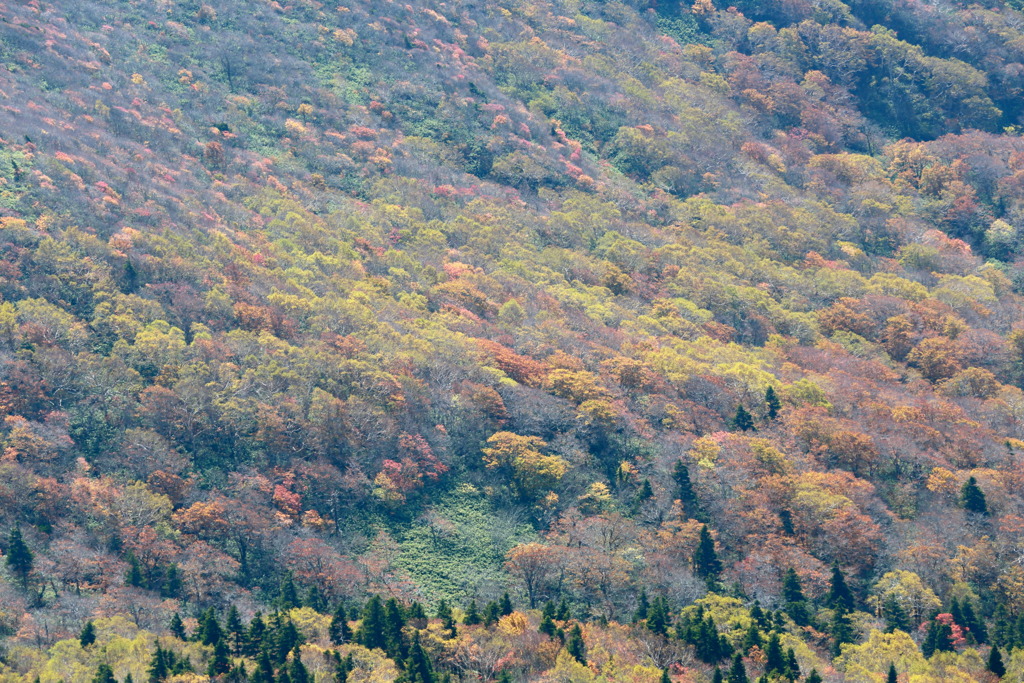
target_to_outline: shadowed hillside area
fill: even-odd
[[[625,0],[324,0],[28,0],[0,5],[0,683],[613,683],[988,683],[1024,680],[1024,1],[923,0]]]

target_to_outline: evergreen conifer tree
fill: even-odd
[[[117,683],[116,679],[113,674],[112,668],[107,664],[103,663],[98,666],[96,673],[92,679],[92,683]]]
[[[212,678],[222,674],[226,674],[230,672],[231,666],[229,651],[226,643],[221,639],[216,642],[212,656],[208,666],[207,675]]]
[[[510,597],[508,592],[505,592],[502,597],[499,603],[500,610],[500,614],[503,616],[511,615],[514,610]]]
[[[364,608],[361,622],[355,636],[355,641],[369,649],[378,648],[386,651],[385,628],[385,618],[383,605],[379,596],[374,595],[369,600]]]
[[[244,641],[245,631],[238,610],[233,604],[229,609],[226,620],[225,626],[228,638],[231,654],[240,655]]]
[[[784,674],[786,667],[786,658],[782,648],[780,639],[778,633],[773,631],[770,635],[765,650],[766,661],[765,662],[765,672],[769,674]]]
[[[809,618],[807,602],[802,590],[801,582],[797,573],[793,568],[788,568],[784,574],[782,583],[783,593],[783,599],[786,611],[796,624],[803,626],[809,625]]]
[[[736,653],[734,657],[730,670],[726,679],[728,683],[749,683],[745,667],[741,653]]]
[[[893,663],[890,663],[887,676],[887,683],[898,683],[898,673]]]
[[[342,602],[336,609],[333,615],[328,631],[332,644],[337,645],[341,645],[352,641],[352,633],[348,623],[346,606]]]
[[[854,610],[854,597],[846,582],[845,576],[841,569],[835,564],[832,569],[829,592],[826,598],[826,604],[830,607],[848,612]]]
[[[482,618],[479,612],[476,600],[472,599],[467,609],[463,622],[465,625],[476,625],[482,623]]]
[[[685,462],[681,458],[676,461],[673,471],[673,479],[676,484],[676,497],[680,502],[683,512],[690,518],[700,520],[702,516],[699,501],[694,491],[688,468]]]
[[[311,683],[311,678],[307,669],[301,659],[301,649],[297,646],[293,649],[288,668],[290,680],[294,683]]]
[[[717,579],[722,570],[722,566],[715,550],[714,543],[706,524],[701,529],[697,548],[693,556],[693,565],[695,573],[707,583],[710,587],[717,583]]]
[[[997,677],[1001,678],[1006,674],[1006,669],[999,648],[992,645],[987,662],[987,669]]]
[[[778,397],[774,388],[770,384],[765,393],[766,415],[770,421],[776,419],[781,408],[781,402]]]
[[[812,669],[805,680],[805,683],[823,683],[822,678],[815,669]]]
[[[187,634],[182,620],[179,613],[175,612],[172,617],[171,621],[169,625],[169,629],[172,635],[180,640],[187,640]]]
[[[23,588],[28,588],[28,579],[34,564],[34,555],[28,547],[24,540],[19,526],[15,526],[11,531],[8,539],[6,559],[6,564],[10,571],[21,580]]]
[[[164,651],[158,643],[155,651],[148,668],[148,683],[161,683],[167,678],[170,673],[167,658]]]
[[[961,504],[967,511],[987,516],[988,512],[986,498],[981,488],[977,484],[977,479],[971,475],[961,488]]]
[[[419,634],[414,635],[404,667],[403,680],[409,683],[434,683],[435,679],[434,673],[430,661],[420,643]]]
[[[404,661],[407,655],[407,649],[402,630],[405,625],[403,611],[394,597],[388,599],[384,609],[385,633],[385,652],[393,659],[398,662]]]
[[[79,640],[82,647],[84,648],[88,647],[94,643],[96,639],[95,627],[91,620],[87,621],[79,635]]]
[[[587,664],[585,644],[582,636],[582,632],[579,624],[574,624],[568,635],[565,645],[567,652],[583,665]]]
[[[745,432],[748,431],[755,430],[754,422],[751,415],[742,405],[738,405],[734,416],[732,422],[734,429]]]
[[[301,606],[294,580],[291,572],[287,572],[282,580],[279,590],[278,600],[277,602],[279,609],[286,611]]]

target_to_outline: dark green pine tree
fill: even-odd
[[[550,615],[543,615],[538,629],[540,633],[544,633],[550,637],[554,637],[557,631],[557,627]]]
[[[946,651],[951,651],[954,649],[951,641],[952,631],[950,626],[937,620],[933,620],[929,623],[929,627],[924,640],[921,646],[922,652],[926,658],[930,658],[935,652]]]
[[[646,623],[647,628],[652,632],[666,637],[670,624],[670,612],[666,598],[659,595],[651,604],[647,612]]]
[[[437,618],[441,620],[442,626],[448,633],[448,638],[455,638],[457,634],[457,629],[451,608],[443,598],[438,605],[436,613]]]
[[[557,611],[557,607],[553,601],[549,600],[545,604],[542,609],[542,616],[547,616],[553,619],[556,617]]]
[[[214,648],[213,655],[208,665],[207,675],[212,678],[220,675],[229,673],[231,669],[230,653],[226,643],[222,638],[215,643]]]
[[[823,680],[816,670],[817,669],[812,669],[805,680],[805,683],[823,683]]]
[[[348,623],[346,606],[341,602],[334,612],[328,631],[332,644],[337,645],[341,645],[352,641],[352,633]]]
[[[143,587],[145,581],[140,564],[134,553],[129,552],[126,558],[129,564],[129,567],[125,575],[125,582],[129,585],[135,587]]]
[[[79,640],[82,647],[85,648],[96,642],[96,634],[93,622],[91,620],[86,622],[79,636]]]
[[[722,570],[722,566],[715,550],[714,543],[706,524],[701,527],[698,545],[692,558],[694,571],[701,578],[711,587],[715,585]]]
[[[131,673],[127,673],[123,681],[123,683],[134,683]],[[38,680],[34,683],[39,683]]]
[[[680,458],[676,462],[673,469],[673,479],[676,484],[676,497],[680,502],[683,512],[689,518],[700,520],[702,516],[700,504],[693,487],[688,468],[684,461]]]
[[[379,596],[374,595],[369,600],[364,608],[362,615],[362,620],[356,632],[355,641],[369,649],[377,648],[386,651],[387,644],[385,638],[385,620],[383,604]]]
[[[156,649],[148,667],[148,683],[161,683],[166,680],[170,673],[167,657],[164,650],[157,644]]]
[[[279,609],[286,611],[301,606],[301,604],[295,584],[293,576],[291,572],[287,572],[282,580],[279,589],[279,593],[277,602]]]
[[[393,596],[385,603],[384,612],[385,629],[384,634],[386,646],[384,651],[397,662],[402,662],[407,656],[407,647],[402,630],[406,624],[402,608]]]
[[[197,635],[197,639],[205,645],[214,645],[219,642],[223,637],[223,631],[215,614],[213,608],[209,608],[202,615]]]
[[[756,623],[758,627],[764,630],[770,629],[771,623],[770,615],[766,615],[761,606],[759,601],[756,599],[750,611],[750,618]]]
[[[724,683],[724,677],[720,668],[716,667],[714,670],[711,681],[711,683]]]
[[[403,676],[400,680],[406,683],[434,683],[435,677],[430,661],[422,647],[420,641],[419,634],[416,633],[409,648],[409,654],[405,661]]]
[[[765,672],[768,674],[777,674],[781,675],[785,672],[786,666],[786,658],[782,648],[780,639],[778,633],[773,631],[770,635],[765,650],[766,661],[765,662]]]
[[[847,584],[844,573],[837,565],[833,565],[829,592],[826,597],[826,605],[834,609],[846,611],[848,612],[853,610],[855,605],[853,595]]]
[[[512,614],[514,610],[510,597],[508,592],[505,592],[499,602],[500,613],[502,616],[506,616]]]
[[[226,620],[225,626],[231,653],[237,656],[241,654],[245,636],[245,630],[238,611],[233,604],[229,609]]]
[[[172,635],[180,640],[187,640],[188,638],[183,622],[179,614],[175,612],[172,617],[169,625],[169,629]]]
[[[769,385],[765,393],[766,416],[770,420],[775,420],[777,417],[781,408],[781,403],[774,388]]]
[[[501,616],[500,611],[500,607],[496,601],[490,601],[485,606],[483,614],[483,622],[485,626],[489,628],[495,624]]]
[[[841,655],[841,645],[853,642],[854,638],[853,628],[847,612],[843,609],[839,608],[834,610],[833,617],[830,624],[830,632],[832,636],[832,653],[834,657]]]
[[[747,432],[746,431],[755,430],[754,422],[751,415],[742,405],[738,405],[734,416],[732,420],[732,425],[735,430]]]
[[[245,664],[240,662],[236,666],[232,668],[228,675],[228,680],[232,683],[246,683],[248,680],[248,675],[246,669]]]
[[[275,683],[275,678],[273,665],[267,652],[265,650],[261,652],[257,661],[257,665],[254,669],[250,677],[250,683]]]
[[[182,583],[180,571],[175,563],[171,563],[166,570],[162,582],[160,582],[160,588],[161,596],[165,598],[179,598],[182,588]]]
[[[976,477],[970,476],[961,489],[960,501],[965,510],[982,515],[988,516],[988,512],[986,498],[981,488],[977,485]]]
[[[786,666],[784,676],[791,681],[796,681],[800,676],[801,672],[800,667],[793,648],[788,648],[786,658]]]
[[[354,661],[353,656],[350,652],[345,658],[340,658],[335,668],[335,683],[348,683],[349,674],[354,670]]]
[[[745,667],[741,653],[736,653],[734,657],[726,680],[729,683],[749,683]]]
[[[807,601],[802,591],[802,586],[799,577],[793,568],[788,568],[784,574],[782,584],[783,592],[784,609],[797,625],[804,626],[808,625],[810,620]]]
[[[426,621],[427,616],[422,604],[414,600],[406,611],[406,621]]]
[[[278,671],[276,679],[276,683],[291,683],[291,678],[286,669],[282,669]]]
[[[567,652],[582,664],[586,665],[587,661],[585,644],[582,636],[582,632],[579,624],[574,624],[568,635],[565,645]]]
[[[571,611],[566,599],[562,598],[560,601],[556,612],[554,618],[559,621],[568,621],[571,617]]]
[[[244,649],[244,653],[249,656],[255,658],[260,651],[264,649],[264,643],[267,637],[267,627],[261,613],[257,612],[249,624],[245,639]]]
[[[467,625],[476,625],[481,623],[482,619],[479,612],[476,600],[475,599],[470,602],[466,612],[463,623]]]
[[[104,663],[99,665],[95,674],[92,680],[92,683],[117,683],[116,679],[113,674],[112,668],[107,664]]]
[[[647,618],[647,614],[650,607],[649,600],[645,589],[642,589],[638,599],[637,607],[634,612],[632,622],[636,623]]]
[[[720,661],[725,655],[721,647],[721,638],[718,632],[716,624],[711,616],[707,616],[698,626],[694,644],[697,657],[704,662],[710,664]]]
[[[746,652],[748,651],[753,647],[763,648],[763,640],[759,629],[754,621],[751,621],[745,633],[743,644],[743,651]]]
[[[311,678],[307,669],[301,660],[301,649],[297,646],[293,649],[291,658],[289,662],[288,671],[292,683],[311,683]]]
[[[890,663],[887,676],[887,683],[898,683],[898,673],[895,667],[894,663]]]
[[[900,630],[909,633],[911,629],[910,617],[895,596],[889,595],[883,603],[882,610],[882,615],[886,622],[886,631],[891,633],[896,630]]]
[[[277,666],[285,663],[290,652],[298,645],[302,642],[302,637],[295,625],[289,618],[282,620],[275,620],[279,625],[275,630],[275,652],[276,656],[274,661]]]
[[[993,646],[990,651],[987,663],[987,669],[997,677],[1002,678],[1006,672],[1005,666],[1000,652],[998,647]]]
[[[319,586],[315,584],[307,590],[307,596],[303,603],[304,605],[313,609],[323,614],[327,606],[327,602]]]
[[[960,607],[963,620],[962,625],[965,626],[973,637],[976,643],[985,643],[988,639],[987,629],[982,619],[978,618],[977,614],[970,599],[965,597],[961,603]]]
[[[34,555],[28,547],[24,540],[19,526],[15,526],[10,533],[7,546],[6,564],[10,571],[21,581],[23,588],[28,588],[28,579],[34,564]]]

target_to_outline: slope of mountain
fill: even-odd
[[[0,683],[224,678],[272,683],[383,680],[711,681],[717,666],[733,679],[885,681],[892,664],[905,681],[1017,679],[1024,674],[1024,479],[1024,264],[1020,228],[1024,223],[1024,16],[1015,2],[818,1],[675,2],[351,0],[0,3],[0,551]]]

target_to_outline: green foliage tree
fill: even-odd
[[[79,635],[79,641],[82,647],[85,648],[91,646],[96,640],[95,626],[91,620],[87,621]]]
[[[112,668],[107,663],[103,663],[98,666],[96,673],[92,679],[92,683],[117,683],[116,679],[114,676]]]
[[[749,683],[748,677],[741,653],[736,653],[733,659],[730,669],[726,678],[727,683]]]
[[[987,670],[994,674],[996,677],[1001,678],[1006,675],[1006,668],[1000,651],[998,647],[992,645],[987,661]]]
[[[732,425],[735,430],[746,432],[747,431],[755,430],[753,418],[749,412],[741,405],[738,405],[732,421]]]
[[[22,535],[20,527],[16,525],[9,534],[7,546],[6,565],[13,574],[20,579],[23,588],[27,588],[29,576],[33,568],[34,562],[34,555],[25,542]]]
[[[703,525],[701,529],[697,547],[692,558],[693,567],[697,576],[705,580],[709,587],[715,585],[722,570],[722,566],[715,549],[715,545],[707,526]]]
[[[766,390],[765,395],[766,416],[770,420],[774,420],[778,417],[779,411],[781,408],[781,402],[773,386],[769,385]]]
[[[587,662],[585,644],[582,635],[582,631],[579,624],[574,624],[568,635],[565,645],[566,651],[579,662],[585,665]]]
[[[887,675],[887,683],[898,683],[898,673],[893,663],[890,663]]]
[[[988,516],[988,508],[986,498],[984,493],[978,485],[975,477],[971,476],[967,480],[962,486],[960,496],[960,502],[964,509],[970,512],[985,516]]]
[[[829,591],[825,600],[826,605],[834,609],[846,611],[852,611],[855,605],[853,593],[848,586],[846,580],[845,575],[838,565],[834,565],[831,574]]]
[[[369,599],[362,612],[362,619],[355,635],[356,642],[370,649],[377,648],[387,651],[386,628],[387,628],[383,604],[379,596],[374,595]]]

